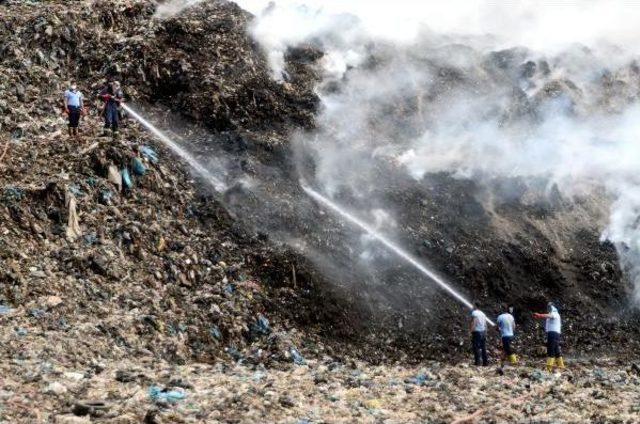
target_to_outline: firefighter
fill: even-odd
[[[540,319],[545,319],[545,327],[547,347],[547,358],[546,367],[548,371],[552,371],[555,366],[561,370],[565,367],[560,348],[561,326],[561,317],[555,305],[550,301],[547,306],[547,313],[535,313],[533,318]]]
[[[488,364],[486,346],[486,339],[487,317],[479,308],[477,303],[474,303],[471,315],[472,319],[471,323],[472,345],[474,356],[475,366],[487,366]]]
[[[517,357],[513,350],[512,342],[515,336],[515,326],[516,328],[515,320],[513,316],[513,307],[509,307],[507,311],[499,315],[496,322],[501,335],[504,358],[511,364],[517,364]]]
[[[84,110],[83,97],[82,93],[78,90],[75,82],[72,82],[67,90],[66,89],[63,95],[64,101],[64,110],[68,117],[69,122],[68,125],[69,136],[78,136],[78,129],[80,118]]]
[[[110,78],[98,96],[105,102],[103,111],[105,122],[103,136],[108,135],[108,131],[111,130],[114,140],[119,136],[119,108],[123,101],[123,94],[117,82]]]

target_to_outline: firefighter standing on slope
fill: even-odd
[[[103,134],[104,136],[108,135],[108,131],[110,128],[114,139],[118,137],[119,123],[119,108],[123,100],[123,94],[118,83],[111,78],[109,78],[106,85],[98,96],[105,102],[103,111],[105,122]]]
[[[64,111],[68,116],[69,122],[68,126],[69,130],[69,136],[73,136],[78,137],[78,129],[80,118],[84,113],[83,95],[77,88],[76,82],[72,82],[64,93],[63,97],[64,99]]]
[[[474,303],[471,315],[472,319],[471,325],[472,341],[472,345],[474,356],[475,366],[487,366],[488,364],[486,346],[486,335],[487,317],[479,308],[478,304]]]
[[[503,313],[497,317],[497,322],[498,330],[500,331],[503,348],[503,352],[504,358],[511,364],[517,364],[517,357],[513,350],[512,344],[515,334],[515,326],[516,328],[515,320],[512,314],[513,312],[513,307],[508,307],[508,312]]]
[[[561,324],[561,318],[558,310],[552,302],[548,302],[548,312],[545,314],[535,313],[533,318],[540,319],[546,319],[545,326],[547,341],[547,360],[546,367],[548,371],[552,371],[554,366],[557,366],[560,370],[565,367],[560,348]]]

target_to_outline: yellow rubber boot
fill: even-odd
[[[508,356],[508,360],[510,364],[516,364],[517,362],[517,356],[516,354],[512,354]]]
[[[555,364],[556,363],[555,358],[547,358],[546,366],[546,370],[549,372],[553,371],[553,368]]]
[[[556,364],[559,369],[564,369],[565,367],[564,362],[562,357],[558,357],[557,359],[556,357]]]

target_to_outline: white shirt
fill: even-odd
[[[499,315],[497,319],[497,324],[499,328],[501,333],[501,337],[513,337],[514,335],[515,321],[513,316],[509,313],[504,313]]]
[[[471,316],[473,317],[474,321],[474,326],[473,331],[476,332],[485,332],[486,330],[486,321],[487,319],[485,314],[481,311],[476,309],[472,311]]]
[[[552,306],[549,313],[550,317],[546,319],[545,326],[545,332],[554,332],[561,333],[561,318],[559,313],[557,309]]]

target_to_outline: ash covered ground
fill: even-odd
[[[635,422],[640,368],[632,364],[639,340],[631,274],[623,267],[615,245],[601,237],[609,219],[612,195],[596,186],[569,192],[546,176],[465,176],[444,167],[413,176],[387,142],[401,134],[409,140],[438,118],[453,93],[506,91],[508,101],[490,105],[483,119],[519,128],[539,122],[559,102],[581,117],[601,108],[614,115],[638,99],[639,73],[634,61],[624,61],[587,85],[569,75],[562,60],[537,58],[525,49],[486,51],[458,45],[442,49],[463,56],[465,66],[443,65],[440,51],[406,51],[407,68],[429,69],[430,83],[416,94],[374,96],[359,138],[372,140],[382,154],[370,155],[363,166],[325,159],[325,144],[349,161],[362,155],[361,144],[343,151],[342,129],[326,130],[332,112],[321,102],[360,90],[361,74],[383,74],[398,65],[387,44],[367,45],[365,64],[334,81],[322,73],[326,45],[318,41],[287,48],[284,57],[285,80],[275,79],[266,52],[251,34],[252,16],[230,1],[208,1],[173,16],[157,20],[154,2],[114,0],[105,2],[0,2],[0,263],[2,364],[0,418],[6,422],[445,422],[461,419],[482,422]],[[520,335],[517,348],[526,361],[503,374],[469,367],[468,312],[418,273],[306,196],[300,185],[301,178],[360,216],[419,258],[494,317],[505,302],[515,305]],[[92,98],[109,73],[121,79],[128,99],[228,184],[228,191],[217,193],[139,125],[129,118],[118,141],[100,137],[100,104]],[[551,298],[561,305],[565,328],[564,347],[570,370],[558,375],[541,372],[543,332],[531,318]],[[79,141],[68,138],[60,98],[70,79],[76,79],[90,104]],[[136,157],[147,169],[125,190],[109,178],[109,169],[131,168]],[[151,395],[153,386],[179,393],[177,400]],[[328,165],[342,165],[327,179]],[[76,215],[80,231],[74,231],[72,215]]]

